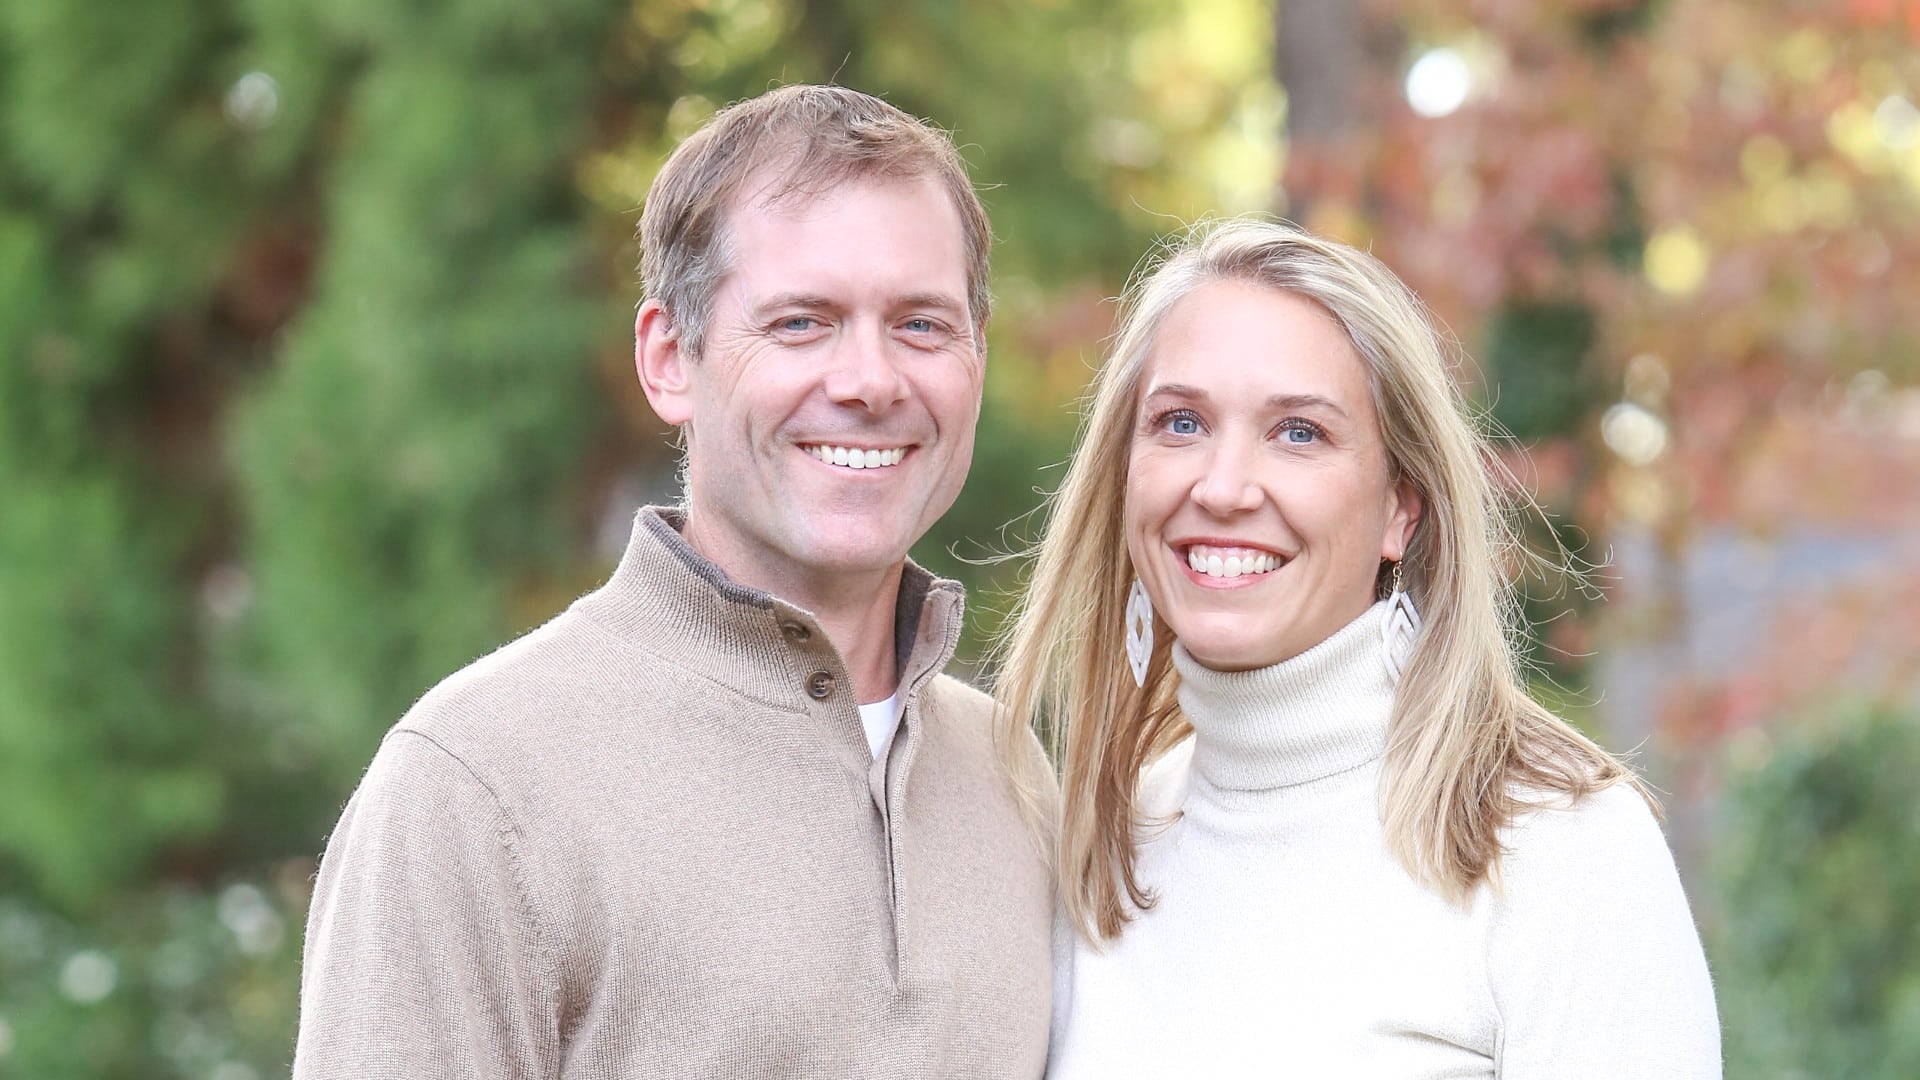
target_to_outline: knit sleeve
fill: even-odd
[[[1575,807],[1533,811],[1511,829],[1501,866],[1502,888],[1490,925],[1488,971],[1500,1026],[1495,1062],[1502,1080],[1575,1080],[1624,1077],[1719,1078],[1721,1074],[1719,1026],[1705,956],[1670,853],[1654,816],[1636,791],[1622,785],[1588,796]]]
[[[302,969],[299,1033],[293,1072],[295,1080],[505,1078],[528,1079],[558,1075],[558,1029],[554,987],[517,853],[518,835],[493,792],[444,748],[418,733],[400,729],[387,738],[326,846],[310,908]]]

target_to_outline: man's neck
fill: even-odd
[[[690,517],[681,534],[693,549],[716,565],[738,584],[765,592],[813,613],[846,665],[858,703],[881,702],[897,690],[897,659],[895,653],[895,615],[904,562],[882,570],[832,573],[775,570],[754,565],[706,539]]]
[[[824,588],[777,594],[813,612],[846,664],[858,703],[880,702],[897,690],[897,670],[895,622],[897,600],[903,567],[896,566],[881,574]]]

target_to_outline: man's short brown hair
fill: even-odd
[[[967,259],[968,301],[978,348],[990,313],[988,274],[991,229],[958,152],[947,134],[870,95],[839,86],[786,86],[729,106],[676,147],[651,186],[639,226],[643,296],[658,301],[678,333],[681,347],[694,357],[701,355],[715,291],[733,262],[726,218],[750,183],[765,178],[764,197],[771,202],[810,198],[852,181],[935,179],[945,187],[960,216]]]

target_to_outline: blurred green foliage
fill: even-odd
[[[377,5],[320,40],[354,56],[320,193],[326,248],[307,301],[279,346],[274,367],[236,408],[229,447],[245,521],[244,543],[256,598],[242,633],[266,685],[258,704],[287,754],[334,792],[349,788],[396,709],[438,677],[498,643],[514,629],[506,598],[517,578],[556,566],[574,553],[567,508],[580,495],[566,476],[595,432],[592,369],[578,360],[611,331],[608,298],[581,286],[589,249],[570,175],[571,158],[591,133],[593,67],[553,62],[559,56],[590,57],[622,6],[600,0],[540,5],[472,4],[397,10]],[[296,43],[277,40],[263,28],[257,46],[268,54],[291,52]],[[288,27],[313,47],[309,27]]]
[[[1484,351],[1492,382],[1491,413],[1506,431],[1526,443],[1576,430],[1603,391],[1590,358],[1597,338],[1593,310],[1581,304],[1532,301],[1511,303],[1492,318]]]
[[[974,664],[1018,580],[1018,564],[990,558],[1031,541],[1041,492],[1058,483],[1075,428],[1071,413],[1128,270],[1152,240],[1194,217],[1271,205],[1280,168],[1283,98],[1270,73],[1273,6],[1262,0],[980,0],[570,0],[397,5],[366,0],[158,0],[133,6],[17,0],[0,6],[0,1078],[284,1076],[293,1045],[299,937],[314,856],[382,734],[418,693],[463,663],[547,618],[602,577],[637,492],[662,498],[675,453],[638,399],[630,367],[635,212],[666,153],[720,106],[784,82],[833,80],[874,92],[955,132],[998,232],[987,397],[969,486],[914,555],[971,586],[964,664]],[[1897,919],[1913,870],[1876,859],[1917,822],[1897,769],[1913,770],[1912,725],[1884,718],[1833,744],[1785,749],[1734,801],[1728,833],[1750,843],[1720,871],[1731,905],[1714,951],[1734,1062],[1763,1076],[1845,1061],[1858,1075],[1893,1075],[1916,1060],[1893,1029],[1920,1030],[1912,930]],[[1593,381],[1610,325],[1585,301],[1507,293],[1462,330],[1489,368],[1492,415],[1526,441],[1577,438],[1609,398]],[[1625,178],[1601,244],[1624,266],[1641,257],[1640,209]],[[1402,177],[1397,189],[1430,216],[1430,185]],[[1659,4],[1595,35],[1637,35]],[[1577,671],[1563,653],[1535,652],[1558,676]],[[1570,601],[1543,594],[1528,609],[1542,619]],[[1577,550],[1575,525],[1555,518],[1546,530]],[[1393,148],[1424,147],[1383,126]]]
[[[215,87],[207,71],[223,29],[204,4],[170,2],[123,16],[87,5],[13,4],[0,13],[0,135],[0,390],[0,778],[0,884],[84,912],[145,872],[158,853],[207,839],[225,811],[225,785],[203,748],[216,741],[217,717],[202,707],[189,578],[182,574],[214,509],[217,494],[191,463],[200,446],[158,436],[191,405],[158,390],[185,351],[176,311],[202,303],[246,202],[222,139],[218,112],[178,108],[181,97]]]
[[[272,890],[239,880],[213,892],[169,883],[129,896],[89,923],[66,919],[15,898],[0,898],[0,1046],[0,1076],[133,1079],[159,1076],[244,1077],[284,1071],[296,1008],[300,927],[307,882],[290,874]]]
[[[1728,1076],[1740,1078],[1906,1078],[1920,1075],[1920,919],[1915,919],[1915,898],[1920,895],[1920,862],[1910,856],[1920,817],[1920,712],[1910,706],[1853,707],[1810,720],[1770,748],[1766,761],[1730,782],[1724,796],[1712,876],[1721,905],[1708,940],[1722,1014]]]
[[[313,856],[385,729],[433,681],[550,615],[605,572],[602,522],[623,510],[624,475],[669,469],[666,442],[632,434],[630,349],[634,212],[665,153],[718,106],[781,82],[834,80],[877,92],[957,133],[1002,237],[994,255],[1004,310],[1036,310],[1046,288],[1075,280],[1117,282],[1147,238],[1087,137],[1144,4],[785,3],[780,0],[567,0],[536,6],[479,0],[450,5],[164,0],[132,9],[26,0],[0,8],[0,783],[0,1076],[241,1078],[283,1074],[292,1051],[299,931]],[[964,503],[922,551],[943,570],[978,580],[985,571],[951,556],[1031,504],[1038,465],[1065,456],[1064,424],[1030,425],[1058,404],[1022,389],[1045,379],[1015,317],[995,328],[993,395],[1029,398],[1026,411],[991,415]]]

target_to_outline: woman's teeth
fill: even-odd
[[[1267,552],[1244,548],[1215,548],[1195,544],[1187,550],[1187,560],[1190,567],[1196,572],[1217,578],[1232,578],[1269,572],[1284,564],[1282,557]]]
[[[882,468],[896,465],[904,458],[907,448],[903,447],[881,450],[853,448],[838,446],[817,445],[805,447],[807,453],[826,463],[854,469]]]

